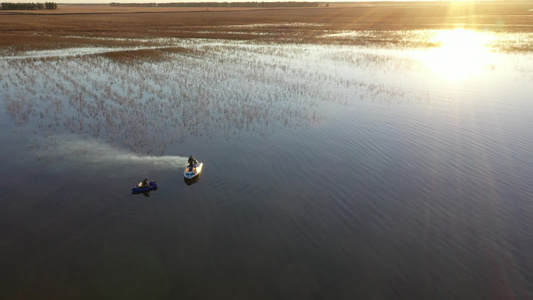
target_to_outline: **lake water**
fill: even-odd
[[[336,32],[324,37],[336,42],[317,44],[277,44],[207,40],[166,40],[165,44],[189,51],[161,51],[164,59],[116,61],[101,54],[124,49],[91,48],[4,54],[0,59],[0,147],[3,188],[0,205],[0,299],[526,299],[533,298],[533,104],[533,53],[523,49],[533,39],[531,35],[495,34],[455,30],[399,32],[412,39],[410,44],[351,46],[348,40],[377,33]],[[185,185],[182,170],[189,154],[205,163],[204,172],[197,184]],[[132,196],[129,188],[146,177],[158,182],[159,190]]]

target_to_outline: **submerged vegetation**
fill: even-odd
[[[428,72],[427,60],[446,62],[432,67],[451,77],[464,68],[469,62],[441,56],[415,59],[415,55],[398,58],[398,49],[407,52],[422,49],[437,49],[450,41],[437,39],[442,30],[433,28],[419,29],[412,23],[407,30],[389,30],[395,26],[403,27],[408,21],[398,17],[398,24],[367,21],[365,30],[359,30],[365,23],[356,17],[383,7],[373,8],[363,6],[338,10],[333,6],[335,18],[321,8],[278,10],[263,9],[226,11],[220,10],[215,20],[209,12],[180,12],[178,19],[175,11],[161,11],[156,14],[122,14],[119,19],[113,14],[47,14],[47,24],[38,22],[42,16],[19,15],[26,22],[10,23],[11,15],[5,14],[1,20],[0,41],[0,68],[5,71],[0,74],[0,94],[5,110],[17,126],[31,128],[36,133],[36,150],[54,140],[54,136],[69,134],[97,140],[141,154],[164,155],[171,144],[184,142],[190,138],[207,139],[239,139],[243,134],[263,137],[281,128],[304,128],[323,122],[321,107],[326,102],[347,106],[355,100],[388,103],[455,101],[449,97],[425,92],[404,82],[388,80],[386,73],[392,70],[396,74],[416,69]],[[478,45],[492,51],[529,52],[533,36],[525,25],[523,32],[499,34]],[[471,67],[497,70],[498,63],[483,63]],[[491,31],[466,31],[476,36],[490,35]],[[530,65],[523,65],[523,73],[531,76]],[[459,43],[472,40],[467,33]],[[347,11],[355,13],[349,23]],[[386,63],[389,69],[385,71],[380,67]],[[369,70],[363,77],[361,70]],[[471,54],[467,59],[476,60]]]
[[[0,94],[6,111],[18,127],[27,127],[36,132],[36,143],[33,147],[36,151],[55,140],[56,136],[73,135],[87,139],[102,140],[111,145],[137,153],[152,155],[164,155],[168,146],[177,143],[182,143],[189,139],[240,139],[244,134],[261,137],[283,128],[305,128],[322,122],[321,106],[328,101],[345,106],[354,101],[440,101],[437,97],[413,89],[360,76],[360,69],[379,69],[379,65],[390,60],[390,54],[359,51],[344,46],[309,45],[304,48],[297,45],[283,45],[212,41],[174,40],[175,47],[156,47],[140,49],[94,49],[92,54],[88,51],[81,55],[63,55],[59,52],[36,52],[31,55],[0,59],[0,68],[8,71],[0,76],[2,87]],[[69,48],[64,54],[75,51]]]

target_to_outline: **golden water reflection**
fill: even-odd
[[[420,58],[435,75],[440,79],[451,81],[461,81],[467,78],[482,73],[484,69],[489,68],[494,65],[496,59],[491,50],[490,46],[496,39],[495,35],[488,33],[462,29],[457,29],[453,30],[443,30],[438,32],[434,37],[430,39],[431,43],[435,44],[440,46],[427,50],[420,54]]]

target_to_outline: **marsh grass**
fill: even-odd
[[[173,47],[117,51],[110,48],[107,52],[74,56],[39,57],[0,60],[1,67],[7,71],[1,78],[4,107],[16,126],[35,131],[36,143],[32,149],[42,154],[42,147],[49,148],[59,143],[51,143],[59,136],[78,136],[82,139],[100,140],[112,146],[147,155],[165,155],[168,145],[183,143],[192,138],[207,141],[214,139],[237,140],[244,136],[266,137],[279,130],[304,128],[322,123],[321,106],[329,102],[339,105],[351,105],[355,101],[427,101],[431,96],[390,84],[376,82],[359,74],[356,70],[378,68],[380,64],[393,62],[392,57],[350,52],[348,47],[321,45],[311,45],[304,47],[297,45],[250,43],[228,41],[188,40]]]
[[[195,38],[263,41],[281,43],[343,43],[355,45],[381,44],[400,45],[405,42],[401,32],[417,30],[436,30],[460,28],[494,32],[533,32],[531,5],[525,1],[489,1],[469,2],[444,1],[446,2],[380,3],[336,3],[328,7],[312,8],[225,9],[207,10],[198,8],[176,9],[135,8],[120,10],[108,6],[62,7],[54,13],[38,14],[15,14],[3,13],[0,19],[0,52],[11,49],[24,51],[72,47],[96,47],[137,46],[141,39],[176,38],[184,39]],[[367,31],[380,32],[384,34],[356,38],[336,37],[323,38],[326,33],[336,34],[344,32],[363,32]],[[531,51],[531,43],[530,46],[508,47],[508,50]]]
[[[136,62],[140,63],[147,62],[154,62],[163,61],[167,59],[166,55],[162,51],[154,49],[142,49],[140,50],[119,51],[113,52],[107,52],[100,55],[104,57],[120,63],[131,63]]]
[[[312,110],[313,100],[306,99],[304,94],[293,95],[295,83],[284,83],[275,67],[258,65],[253,62],[243,65],[235,61],[220,60],[220,51],[234,51],[215,47],[219,52],[209,53],[199,60],[198,54],[205,52],[207,48],[202,46],[199,50],[174,47],[155,50],[122,51],[83,56],[38,58],[3,61],[2,68],[9,70],[2,78],[2,96],[6,111],[12,118],[16,126],[31,128],[39,141],[33,149],[38,150],[55,136],[72,135],[104,141],[117,147],[124,147],[135,153],[164,155],[168,144],[185,142],[188,138],[238,138],[242,134],[266,135],[275,128],[300,126],[318,121],[317,114]]]
[[[435,16],[439,24],[409,21],[397,11],[386,20],[370,23],[356,20],[366,14],[378,14],[384,6],[369,7],[356,6],[336,9],[300,9],[219,11],[214,20],[212,12],[149,12],[141,14],[105,14],[99,13],[46,15],[47,23],[41,27],[42,15],[22,15],[15,24],[11,15],[2,15],[0,36],[9,38],[0,40],[0,68],[5,71],[0,74],[1,93],[5,109],[17,127],[32,128],[38,141],[34,149],[45,147],[55,136],[74,135],[86,139],[101,140],[113,146],[148,155],[164,155],[168,146],[192,139],[238,139],[244,135],[264,137],[280,129],[303,128],[322,123],[321,108],[327,103],[350,105],[358,101],[378,103],[438,102],[456,100],[404,86],[399,82],[378,80],[387,72],[402,72],[425,67],[419,60],[407,57],[400,58],[392,51],[415,48],[433,48],[441,46],[432,39],[439,29],[416,29],[420,27],[456,27],[456,20]],[[504,33],[489,46],[495,51],[528,52],[533,44],[528,21],[519,17],[511,23],[515,25],[524,23],[523,32]]]
[[[414,101],[428,97],[398,86],[377,82],[356,71],[362,69],[379,69],[381,64],[392,64],[395,60],[393,54],[362,52],[355,52],[349,47],[318,45],[303,47],[296,45],[276,45],[221,41],[186,41],[181,46],[125,51],[108,51],[103,53],[77,56],[33,58],[3,61],[3,66],[8,72],[2,76],[5,108],[19,127],[30,123],[40,131],[76,134],[83,136],[107,140],[147,154],[157,152],[164,153],[167,144],[185,141],[190,135],[209,139],[216,137],[235,138],[244,133],[263,136],[279,128],[308,126],[321,121],[320,104],[326,101],[348,106],[354,99],[378,101],[388,101],[392,98],[401,101]],[[411,61],[397,67],[404,68]]]

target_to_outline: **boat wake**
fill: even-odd
[[[48,164],[58,164],[62,163],[90,165],[116,165],[157,166],[157,168],[166,168],[173,169],[184,166],[187,162],[188,157],[164,155],[162,156],[157,156],[137,154],[123,149],[118,149],[100,141],[92,140],[81,140],[78,138],[56,137],[51,140],[48,139],[44,142],[36,142],[31,148],[39,161],[42,161]]]

